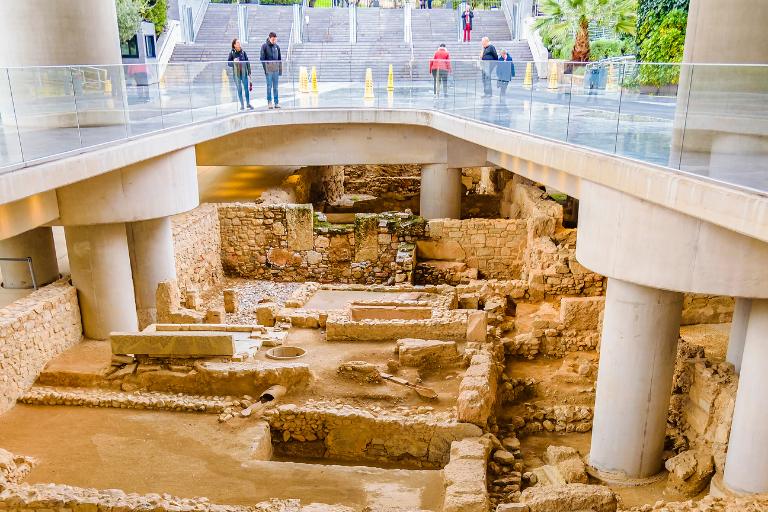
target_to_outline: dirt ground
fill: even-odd
[[[304,392],[290,396],[291,400],[299,403],[305,399],[341,399],[344,403],[357,404],[375,404],[383,406],[400,405],[423,406],[432,406],[437,412],[455,406],[459,385],[465,370],[461,367],[423,371],[419,371],[413,368],[401,368],[397,375],[412,382],[422,379],[421,384],[435,390],[438,394],[437,401],[427,401],[408,388],[384,380],[379,384],[362,384],[340,377],[336,371],[340,364],[349,361],[364,361],[374,364],[382,371],[387,371],[386,361],[397,357],[393,354],[394,344],[387,342],[326,342],[324,334],[320,330],[292,328],[284,344],[303,348],[307,351],[306,355],[295,361],[308,364],[316,377],[315,382]],[[258,360],[270,361],[262,352],[257,355]]]
[[[0,417],[0,447],[16,453],[35,457],[39,462],[27,479],[29,483],[57,483],[105,489],[116,488],[139,493],[167,493],[183,497],[206,496],[214,503],[231,504],[251,504],[271,498],[299,498],[304,502],[340,503],[360,509],[367,506],[394,511],[421,509],[438,511],[442,506],[442,477],[440,471],[385,469],[366,467],[251,460],[249,423],[219,424],[214,415],[68,407],[41,407],[19,405]]]
[[[687,341],[704,347],[706,356],[710,360],[718,362],[724,361],[726,357],[731,323],[723,323],[721,324],[700,324],[681,327],[680,332],[682,338]]]

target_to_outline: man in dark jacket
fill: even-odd
[[[281,51],[277,43],[277,36],[275,32],[270,32],[267,40],[261,47],[260,57],[266,78],[268,108],[280,109],[279,104],[278,87],[279,77],[282,73]]]
[[[492,87],[491,82],[493,73],[496,65],[499,59],[496,49],[490,42],[489,37],[483,37],[481,42],[483,49],[481,55],[481,66],[483,85],[484,90],[483,97],[488,97],[492,96]]]
[[[503,48],[500,52],[499,61],[497,65],[496,72],[498,82],[498,86],[500,89],[500,99],[502,103],[505,97],[507,88],[511,80],[515,75],[514,63],[513,63],[511,55]]]

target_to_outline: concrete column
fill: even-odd
[[[729,489],[738,493],[759,493],[768,492],[768,408],[766,408],[765,395],[768,388],[768,299],[753,299],[749,315],[736,400],[724,472],[724,482]]]
[[[428,164],[422,166],[421,173],[420,198],[420,215],[426,219],[436,219],[441,218],[460,219],[462,189],[460,168],[449,168],[444,164]]]
[[[740,373],[749,316],[752,303],[751,299],[737,297],[735,301],[735,306],[730,333],[726,360],[734,365],[736,373]]]
[[[65,227],[65,233],[73,283],[77,288],[85,336],[94,339],[107,339],[112,331],[137,331],[138,325],[125,223]]]
[[[130,251],[139,328],[143,328],[152,323],[156,323],[156,308],[155,293],[159,282],[176,278],[175,261],[170,217],[163,218],[131,223],[127,225],[131,252]]]
[[[38,287],[51,283],[59,277],[59,272],[52,230],[50,227],[39,227],[0,241],[0,257],[17,258],[24,258],[31,257],[36,283]],[[28,262],[18,262],[0,261],[0,271],[2,275],[3,287],[16,289],[33,287],[32,277],[29,270]]]
[[[649,477],[662,470],[662,456],[683,298],[682,294],[647,287],[611,278],[608,282],[601,343],[595,407],[589,463],[601,475],[616,479]]]

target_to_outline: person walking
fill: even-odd
[[[277,36],[275,32],[270,32],[266,42],[261,46],[260,59],[265,73],[267,89],[267,100],[269,109],[279,109],[278,82],[282,72],[282,64],[281,51],[277,41]]]
[[[470,42],[473,19],[474,15],[470,7],[467,3],[465,10],[461,16],[462,20],[463,34],[463,42]]]
[[[443,95],[447,97],[447,87],[448,75],[451,71],[450,55],[444,43],[441,43],[430,62],[429,69],[431,74],[433,75],[434,89],[434,96],[438,97],[441,90],[443,91]]]
[[[235,38],[232,42],[231,46],[231,50],[228,57],[228,66],[233,69],[232,76],[236,87],[237,95],[240,105],[240,110],[244,110],[247,106],[248,109],[254,109],[250,103],[250,93],[249,80],[251,73],[251,66],[247,54],[242,48],[239,39]]]
[[[513,61],[511,56],[505,48],[500,51],[499,61],[496,68],[496,73],[498,81],[498,86],[500,90],[500,101],[504,102],[508,85],[511,80],[515,75],[515,70]]]
[[[491,82],[494,69],[499,59],[499,57],[495,48],[490,42],[489,37],[483,37],[481,41],[482,48],[482,52],[480,57],[481,61],[481,67],[483,86],[484,90],[483,97],[492,97],[492,89]]]

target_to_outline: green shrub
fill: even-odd
[[[640,47],[639,57],[642,62],[653,63],[677,63],[682,61],[687,19],[687,13],[681,9],[675,9],[666,14],[659,25],[657,30],[649,31],[648,36]],[[678,83],[680,68],[675,65],[651,65],[641,65],[639,72],[639,80],[641,84],[657,86],[657,87]]]
[[[606,58],[619,56],[623,54],[623,41],[616,39],[601,39],[590,42],[590,61],[598,61]]]
[[[150,4],[143,14],[144,18],[148,21],[154,23],[156,35],[160,35],[166,26],[167,20],[167,0],[155,0],[154,3],[150,3]]]
[[[115,0],[119,35],[121,43],[129,40],[135,35],[142,20],[142,13],[146,6],[145,0]]]

